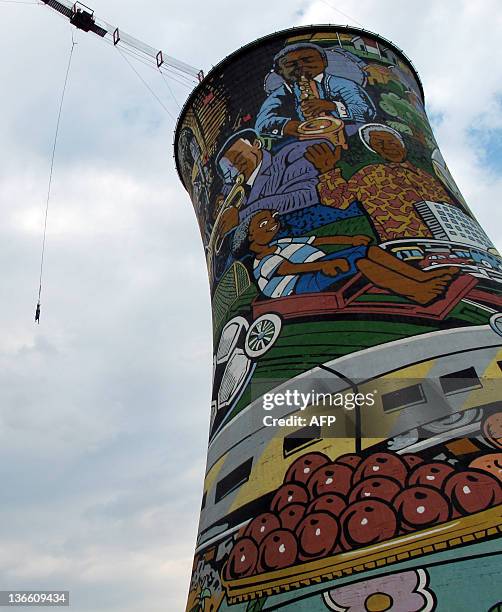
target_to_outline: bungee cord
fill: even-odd
[[[35,322],[39,324],[40,320],[41,300],[42,283],[45,251],[47,231],[47,223],[54,167],[55,156],[58,139],[60,123],[65,95],[67,87],[74,49],[77,44],[72,36],[72,43],[69,55],[58,112],[52,150],[49,177],[46,201],[44,220],[43,236],[41,256],[40,267],[38,295],[35,317]]]

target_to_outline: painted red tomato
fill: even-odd
[[[251,538],[259,545],[264,538],[272,531],[280,528],[281,524],[279,518],[275,515],[269,512],[256,516],[248,525],[243,536]]]
[[[258,548],[255,542],[249,538],[245,537],[236,541],[230,553],[226,566],[225,574],[227,579],[234,579],[252,575],[256,569],[258,558]]]
[[[307,489],[302,485],[298,483],[287,483],[278,488],[271,502],[271,511],[277,513],[281,511],[286,506],[293,503],[307,504],[309,500],[309,495]]]
[[[417,530],[448,521],[451,515],[451,510],[449,501],[442,493],[435,488],[428,486],[416,485],[404,490],[395,498],[394,503],[401,527],[406,531],[413,531]]]
[[[341,532],[341,543],[344,550],[351,550],[351,549],[369,545],[390,539],[396,535],[398,526],[396,513],[391,505],[381,500],[375,499],[367,499],[354,502],[348,506],[340,518]]]
[[[306,509],[305,505],[301,504],[290,504],[283,508],[279,514],[279,518],[280,522],[282,528],[288,529],[294,531],[299,523],[305,515]]]
[[[299,549],[299,559],[306,560],[327,556],[332,553],[337,543],[339,532],[339,527],[337,519],[332,515],[326,512],[315,512],[306,516],[299,524],[296,531]]]
[[[347,466],[355,470],[361,462],[362,458],[358,455],[354,453],[347,453],[336,458],[335,463],[339,463]]]
[[[455,509],[463,515],[477,512],[502,503],[502,485],[495,477],[483,471],[471,468],[465,471],[456,473],[450,476],[445,483],[444,489],[445,493],[451,501]]]
[[[296,538],[293,532],[285,529],[279,529],[268,534],[259,547],[258,568],[259,572],[276,570],[290,566],[296,561],[298,550]]]
[[[417,466],[408,476],[408,484],[412,486],[415,485],[424,485],[433,487],[437,489],[441,489],[446,479],[455,472],[455,468],[446,462],[438,461],[426,463]]]
[[[341,495],[332,493],[322,495],[310,503],[307,509],[307,514],[315,512],[327,512],[338,518],[347,506],[346,500]]]
[[[318,452],[312,452],[302,456],[292,463],[286,473],[284,481],[285,483],[292,482],[297,482],[305,484],[315,470],[322,466],[331,462],[331,460],[325,454]]]
[[[391,502],[394,498],[402,489],[401,485],[394,479],[387,477],[375,477],[369,477],[359,482],[352,490],[349,497],[349,503],[362,499],[372,498],[381,499],[385,501]]]
[[[395,478],[402,486],[405,483],[408,472],[408,466],[398,454],[387,452],[375,453],[369,456],[359,465],[354,474],[354,484],[365,478],[373,476],[381,476]]]
[[[332,493],[340,494],[345,496],[349,491],[352,479],[352,469],[342,464],[330,463],[319,468],[313,473],[307,484],[307,486],[312,500],[323,494]]]

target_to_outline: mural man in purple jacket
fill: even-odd
[[[228,192],[239,174],[243,175],[246,196],[239,209],[231,206],[224,213],[220,219],[219,226],[213,229],[222,237],[258,210],[271,209],[280,214],[290,213],[320,203],[317,191],[318,171],[304,156],[307,147],[316,141],[294,142],[285,146],[274,155],[262,148],[261,143],[255,131],[249,129],[236,133],[224,143],[217,157],[217,166],[225,184],[224,195]]]

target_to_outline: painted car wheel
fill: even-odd
[[[489,321],[490,326],[494,332],[498,334],[500,336],[502,336],[502,313],[497,313],[492,316]]]
[[[406,448],[414,444],[418,441],[419,437],[417,428],[414,428],[389,439],[387,443],[388,448],[393,451],[398,451]]]
[[[256,358],[262,356],[272,347],[280,333],[282,325],[280,317],[274,314],[266,314],[257,318],[251,325],[247,332],[245,342],[245,350],[248,356],[252,358]]]
[[[437,434],[444,433],[457,428],[468,425],[472,423],[480,418],[480,411],[477,409],[469,409],[462,412],[458,412],[436,420],[423,425],[422,424],[423,429],[431,433]]]

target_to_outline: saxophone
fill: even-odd
[[[319,115],[304,112],[305,120],[299,125],[297,130],[300,135],[300,140],[315,139],[323,138],[328,140],[335,146],[342,146],[345,150],[348,147],[345,136],[343,120],[336,118],[329,114],[322,113]],[[314,89],[316,83],[311,81],[303,74],[299,80],[300,96],[301,100],[316,99],[320,98],[317,88]]]
[[[223,237],[218,241],[218,232],[217,230],[225,211],[232,207],[239,209],[243,202],[245,197],[244,180],[245,176],[241,173],[237,177],[233,186],[223,202],[213,225],[206,252],[206,257],[210,278],[212,278],[214,257],[220,252],[223,241]]]

